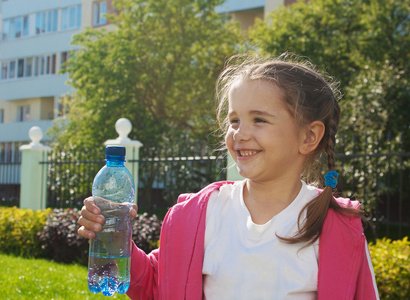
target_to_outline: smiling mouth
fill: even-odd
[[[248,150],[237,150],[238,156],[241,157],[247,157],[252,156],[258,153],[260,151]]]

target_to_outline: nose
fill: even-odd
[[[247,132],[243,126],[244,125],[240,126],[239,127],[234,133],[233,136],[233,140],[237,142],[242,141],[248,140],[249,138],[249,136]]]

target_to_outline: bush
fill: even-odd
[[[132,225],[133,231],[132,238],[137,246],[141,249],[146,253],[148,253],[155,249],[159,247],[159,241],[162,222],[156,215],[149,216],[147,212],[137,216],[133,221]]]
[[[384,238],[381,240],[377,240],[375,244],[371,243],[369,244],[369,248],[375,273],[377,283],[380,296],[381,299],[410,299],[410,243],[406,237],[402,240],[392,241],[389,239]]]
[[[78,209],[54,209],[52,213],[50,214],[46,223],[42,231],[38,235],[45,253],[45,257],[53,260],[57,262],[70,263],[74,262],[82,264],[87,264],[88,258],[88,239],[81,237],[77,233],[79,226],[77,223],[79,217],[79,213]]]
[[[57,262],[70,263],[74,262],[87,265],[89,245],[88,240],[76,234],[79,227],[77,223],[80,213],[77,209],[55,209],[50,215],[43,229],[39,234],[39,238],[41,242],[46,258],[51,259]],[[150,216],[146,213],[139,215],[132,222],[133,233],[132,237],[138,247],[147,253],[156,248],[158,243],[161,225],[161,221],[154,215]]]
[[[8,207],[0,207],[0,252],[7,254],[12,254],[25,257],[42,257],[43,251],[39,242],[37,235],[43,228],[50,210],[36,211],[29,209],[22,209],[15,207],[10,208]]]

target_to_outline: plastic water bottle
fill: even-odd
[[[102,292],[106,296],[111,296],[116,292],[119,294],[125,294],[129,288],[130,282],[130,260],[132,241],[131,243],[132,231],[129,212],[133,201],[135,188],[134,181],[130,173],[124,166],[125,158],[125,147],[111,146],[106,147],[106,164],[97,174],[94,179],[92,190],[95,203],[100,209],[105,218],[105,222],[101,231],[97,233],[95,238],[90,240],[89,257],[88,285],[91,292],[96,293]]]

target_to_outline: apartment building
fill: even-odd
[[[70,44],[73,36],[87,27],[98,27],[106,25],[105,12],[112,10],[112,1],[68,0],[58,0],[54,1],[46,0],[1,0],[0,5],[0,135],[0,161],[14,161],[19,152],[19,146],[29,142],[28,131],[32,126],[39,126],[45,133],[52,125],[52,121],[60,115],[59,98],[63,95],[71,92],[71,88],[65,83],[68,79],[67,74],[60,73],[64,63],[68,58],[71,50],[75,50],[74,46]]]
[[[33,126],[38,126],[45,132],[51,127],[54,119],[58,118],[61,110],[59,99],[65,94],[72,92],[70,86],[66,83],[69,77],[61,71],[64,63],[68,58],[71,50],[75,50],[75,46],[71,45],[73,36],[88,27],[107,27],[106,13],[113,12],[112,0],[0,0],[0,151],[0,163],[18,160],[20,146],[29,142],[28,131]],[[220,13],[228,13],[246,29],[254,23],[256,18],[263,18],[280,4],[288,4],[294,1],[274,0],[229,0],[215,9]],[[47,143],[46,135],[42,141]],[[0,184],[4,183],[0,177]]]
[[[254,24],[257,18],[264,19],[268,14],[276,9],[280,5],[290,5],[298,0],[226,0],[223,4],[217,7],[216,10],[219,13],[229,13],[234,21],[236,21],[240,23],[243,30],[247,29]]]

